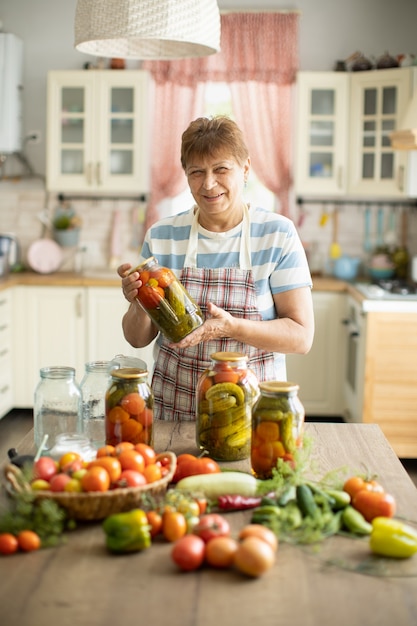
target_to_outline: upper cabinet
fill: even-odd
[[[144,71],[89,70],[85,71],[53,71],[48,74],[47,113],[47,187],[49,191],[64,192],[137,194],[149,191],[149,142],[151,83],[150,74]]]
[[[416,68],[398,68],[391,70],[378,70],[345,73],[337,72],[299,72],[298,77],[297,152],[295,173],[297,194],[326,195],[335,196],[339,195],[388,197],[393,198],[407,196],[407,173],[408,153],[391,149],[389,134],[398,127],[411,97],[416,75]]]

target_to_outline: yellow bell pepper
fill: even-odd
[[[373,519],[372,524],[372,529],[370,537],[370,547],[372,552],[378,555],[396,558],[408,558],[417,552],[417,531],[409,525],[395,519],[383,517],[378,517]]]

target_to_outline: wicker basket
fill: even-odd
[[[88,521],[102,520],[112,514],[126,511],[146,505],[146,502],[152,499],[157,500],[163,498],[175,472],[176,466],[176,455],[171,452],[165,452],[156,456],[156,460],[168,457],[170,462],[168,474],[159,480],[140,487],[134,487],[118,488],[104,492],[59,492],[41,491],[31,492],[36,494],[36,499],[48,498],[55,501],[66,510],[69,516],[74,519]],[[12,464],[5,465],[6,488],[10,491],[17,491],[30,490],[29,485],[23,481],[23,476],[19,468]]]

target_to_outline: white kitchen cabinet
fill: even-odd
[[[406,152],[392,150],[389,136],[392,131],[399,128],[414,87],[417,82],[417,68],[396,68],[388,70],[374,70],[362,72],[299,72],[297,85],[298,99],[295,178],[297,195],[333,196],[344,195],[355,197],[399,198],[407,196],[407,183],[409,160]]]
[[[147,365],[150,372],[153,366],[153,344],[144,348],[134,348],[125,340],[122,329],[122,318],[128,307],[128,303],[123,297],[119,287],[88,287],[87,292],[87,360],[110,360],[119,353],[128,356],[134,356],[142,359]]]
[[[13,391],[12,382],[13,378],[12,369],[12,293],[8,290],[0,291],[0,419],[13,408]]]
[[[14,372],[15,387],[14,392],[14,407],[32,407],[34,390],[39,380],[40,367],[53,366],[68,366],[76,368],[76,378],[79,383],[84,372],[86,348],[86,338],[85,289],[81,287],[63,287],[24,286],[15,288],[13,328],[15,349]]]
[[[308,355],[287,355],[287,379],[300,384],[299,396],[304,406],[307,416],[343,416],[343,370],[345,358],[345,348],[343,320],[345,316],[345,301],[346,297],[345,293],[313,292],[313,301],[315,320],[315,335],[313,345]]]
[[[297,118],[297,155],[295,175],[297,192],[304,194],[325,195],[339,195],[345,193],[347,188],[347,154],[348,94],[349,84],[345,73],[323,72],[299,72],[297,80],[298,109]]]
[[[49,191],[62,192],[82,192],[130,194],[146,193],[149,189],[149,143],[151,83],[150,73],[139,70],[90,70],[86,71],[53,71],[48,73],[47,104],[47,187]]]

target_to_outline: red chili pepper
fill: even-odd
[[[261,503],[262,497],[251,496],[231,495],[223,495],[218,497],[217,505],[219,509],[226,511],[231,511],[244,510],[258,507]]]

